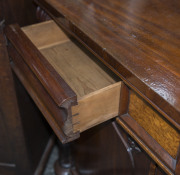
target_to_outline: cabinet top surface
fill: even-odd
[[[166,104],[176,111],[176,115],[179,119],[180,107],[180,0],[97,0],[43,0],[49,5],[67,19],[82,32],[86,37],[91,39],[95,43],[103,50],[104,55],[109,54],[115,61],[123,66],[129,72],[126,76],[119,68],[118,72],[131,84],[162,109],[165,108],[164,104]],[[168,114],[173,115],[173,111],[172,111]],[[157,99],[153,94],[159,97]]]

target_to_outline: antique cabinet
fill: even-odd
[[[91,0],[87,1],[61,0],[36,0],[36,2],[53,20],[34,25],[21,28],[16,24],[5,27],[5,33],[8,43],[7,47],[10,59],[11,68],[14,72],[41,111],[61,142],[66,143],[72,142],[88,132],[95,127],[105,122],[114,122],[113,126],[127,149],[127,152],[131,152],[132,147],[137,151],[143,150],[151,159],[153,163],[149,162],[150,166],[149,174],[162,174],[156,167],[160,167],[165,174],[180,174],[179,150],[180,146],[180,142],[179,123],[180,119],[179,112],[180,82],[179,71],[180,65],[179,58],[180,54],[179,45],[179,1],[172,2],[167,0],[163,3],[159,1],[147,0],[149,1],[133,1],[113,0],[99,1]],[[128,146],[134,144],[139,146]],[[141,161],[146,160],[145,156]],[[104,138],[108,135],[104,133]],[[129,157],[134,157],[130,153]],[[107,166],[105,162],[104,168]]]

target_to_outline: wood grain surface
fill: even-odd
[[[33,43],[38,49],[40,49],[48,47],[65,42],[69,40],[69,39],[63,31],[51,20],[44,22],[28,26],[22,28],[23,31]]]
[[[83,47],[76,41],[70,40],[54,22],[49,21],[27,27],[26,27],[21,30],[18,25],[11,25],[5,29],[8,39],[12,43],[8,45],[9,54],[12,59],[12,68],[31,96],[60,140],[64,143],[77,138],[79,133],[112,118],[118,116],[119,110],[120,86],[121,88],[120,78],[116,76],[106,67],[91,54],[88,50]],[[78,105],[71,110],[71,106]],[[73,121],[71,116],[75,117]],[[77,112],[78,116],[74,116]],[[76,125],[79,121],[80,125]],[[74,129],[72,125],[76,126]]]
[[[77,42],[71,41],[53,21],[45,22],[23,28],[23,30],[33,43],[40,51],[48,62],[56,71],[68,84],[74,91],[77,95],[78,101],[78,105],[72,108],[73,123],[74,127],[74,132],[81,132],[101,123],[114,117],[118,115],[119,111],[120,85],[120,83],[116,83],[117,77],[110,72],[100,61],[96,60],[94,56],[84,48]]]
[[[82,49],[72,42],[64,42],[66,43],[59,44],[52,47],[46,48],[41,50],[41,52],[48,61],[53,67],[61,76],[68,84],[74,91],[77,95],[78,99],[83,96],[100,89],[112,84],[116,82],[106,71],[102,69],[101,64],[95,61],[95,57],[91,54],[90,54],[85,50]]]
[[[72,103],[76,103],[77,98],[75,93],[74,92],[48,62],[39,51],[37,48],[30,40],[21,29],[18,25],[10,25],[5,28],[5,33],[8,39],[18,52],[21,56],[25,62],[36,76],[58,106],[63,106],[67,100],[71,100]]]
[[[52,128],[54,132],[62,143],[68,142],[68,141],[72,140],[72,138],[76,138],[80,135],[74,133],[74,137],[73,136],[70,138],[64,134],[63,130],[64,124],[67,119],[67,115],[64,114],[64,110],[63,109],[58,107],[51,97],[47,92],[38,79],[32,72],[30,68],[23,61],[23,59],[14,48],[9,46],[8,49],[10,56],[12,59],[11,66],[13,70],[27,91],[38,107],[49,124]]]
[[[176,165],[176,160],[166,151],[142,128],[134,119],[127,114],[123,115],[119,118],[117,118],[117,121],[125,130],[141,147],[158,165],[159,166],[169,175],[173,175],[175,171]]]
[[[114,83],[119,80],[116,76],[111,73],[100,61],[96,60],[95,56],[89,52],[77,42],[75,41],[72,42],[64,32],[56,25],[54,21],[50,20],[51,21],[44,22],[37,24],[21,28],[23,31],[36,47],[37,47],[47,60],[77,94],[78,98],[105,87]]]
[[[171,125],[165,120],[163,118],[160,114],[151,107],[148,103],[135,93],[131,91],[130,92],[129,111],[129,115],[136,120],[136,122],[148,132],[164,149],[175,159],[177,156],[180,143],[180,133]]]
[[[99,124],[118,116],[119,112],[120,91],[121,87],[121,82],[117,82],[119,83],[116,83],[101,89],[82,97],[83,98],[79,99],[78,104],[77,106],[72,106],[72,118],[74,131],[77,132],[77,131],[82,132]]]
[[[132,88],[140,94],[148,101],[179,129],[180,119],[180,68],[180,32],[180,23],[179,21],[180,15],[179,11],[180,7],[180,1],[176,0],[175,1],[167,0],[163,1],[149,0],[146,1],[142,0],[135,1],[127,0],[89,0],[85,1],[77,0],[37,0],[35,1],[50,14],[59,25],[63,27],[90,49],[94,53],[106,64],[112,69]]]

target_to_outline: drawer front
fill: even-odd
[[[13,25],[6,27],[5,32],[9,41],[8,48],[9,54],[11,61],[12,68],[19,78],[53,129],[61,141],[64,143],[71,141],[79,137],[79,133],[117,116],[119,112],[119,105],[121,82],[111,73],[103,66],[101,62],[97,62],[95,57],[75,41],[71,41],[53,21],[49,21],[43,23],[26,27],[22,29],[17,25]]]
[[[7,26],[5,29],[5,33],[8,39],[9,39],[10,45],[12,45],[19,54],[30,69],[38,79],[46,90],[57,105],[58,106],[62,106],[62,103],[68,99],[72,99],[72,101],[76,102],[76,95],[63,79],[54,69],[48,62],[40,52],[38,49],[30,40],[21,29],[18,25],[10,25],[12,26]]]
[[[129,114],[141,127],[145,129],[145,131],[153,137],[169,154],[175,159],[177,155],[180,141],[180,135],[178,131],[174,128],[165,120],[161,114],[160,114],[155,110],[144,100],[142,98],[132,91],[130,93],[129,110]]]
[[[53,130],[62,143],[65,143],[79,137],[79,133],[74,133],[74,135],[69,136],[65,135],[63,129],[67,118],[65,109],[63,108],[59,108],[46,90],[35,75],[32,73],[31,69],[27,66],[23,60],[23,59],[18,53],[12,46],[9,46],[8,49],[9,55],[12,60],[11,63],[12,70],[13,70],[23,85],[42,113]]]
[[[120,107],[120,117],[116,119],[120,125],[125,129],[150,156],[167,174],[174,174],[178,162],[178,158],[180,145],[180,134],[178,129],[171,124],[145,100],[139,95],[132,90],[127,87],[123,85],[121,94]],[[126,99],[124,101],[121,99]]]

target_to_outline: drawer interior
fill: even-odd
[[[115,83],[118,81],[118,78],[112,74],[110,70],[104,66],[101,62],[97,60],[97,58],[84,48],[77,42],[75,40],[71,40],[53,21],[48,21],[42,23],[29,26],[22,28],[24,32],[30,39],[54,68],[69,85],[74,91],[77,95],[78,99],[86,95]]]
[[[23,31],[55,70],[65,81],[72,89],[77,96],[77,105],[71,107],[71,112],[72,118],[73,132],[82,132],[96,125],[112,118],[118,115],[119,111],[119,104],[121,83],[119,78],[114,74],[105,66],[92,54],[85,48],[76,41],[71,38],[64,33],[53,21],[47,21],[42,23],[21,28]],[[71,132],[68,129],[66,132],[67,133]]]

